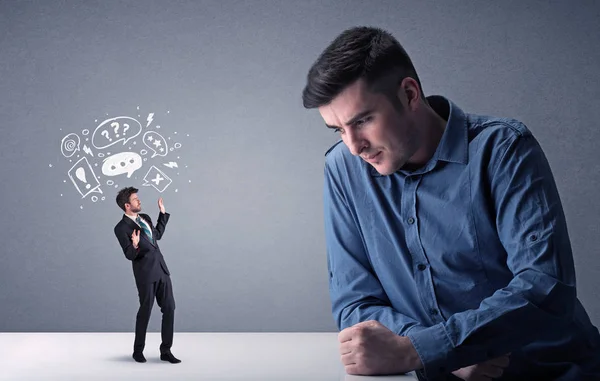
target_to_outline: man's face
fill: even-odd
[[[133,212],[134,213],[139,213],[141,210],[141,203],[137,195],[137,193],[133,193],[129,198],[129,204],[128,202],[129,207],[129,211]]]
[[[357,155],[370,164],[382,175],[389,175],[403,167],[419,148],[421,139],[416,126],[415,119],[405,99],[401,100],[402,93],[398,92],[395,106],[389,96],[382,93],[376,93],[370,90],[364,80],[360,79],[348,87],[327,105],[318,108],[327,126],[339,132],[342,139],[353,155]]]

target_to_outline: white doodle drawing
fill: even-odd
[[[77,190],[81,195],[83,199],[92,192],[103,194],[100,188],[100,184],[95,174],[86,157],[85,156],[78,160],[75,164],[68,172],[68,175]]]
[[[173,181],[163,172],[155,166],[152,166],[149,170],[144,177],[144,182],[143,186],[150,186],[154,187],[157,191],[162,193]]]
[[[92,136],[92,145],[98,149],[103,149],[111,146],[119,142],[123,142],[123,145],[140,134],[142,129],[140,122],[133,118],[125,116],[118,116],[120,117],[111,118],[104,121],[97,126]]]
[[[149,113],[148,117],[147,118],[147,122],[148,122],[146,126],[146,128],[152,123],[154,115],[154,113]]]
[[[167,142],[160,134],[154,131],[149,131],[144,134],[143,139],[143,143],[153,152],[152,159],[156,156],[166,156],[168,152]]]
[[[94,155],[91,149],[85,144],[84,143],[83,151],[93,157]]]
[[[140,155],[134,152],[125,151],[111,156],[104,159],[102,167],[102,173],[107,176],[115,176],[127,173],[127,178],[130,178],[133,173],[134,172],[142,167],[142,159]]]
[[[80,150],[80,139],[78,135],[74,133],[70,133],[63,138],[61,142],[61,151],[63,155],[67,158],[73,156],[76,152]]]
[[[110,193],[122,186],[121,182],[133,182],[124,185],[152,187],[160,193],[172,191],[178,193],[179,187],[169,188],[172,183],[180,179],[180,168],[188,168],[178,155],[182,144],[182,131],[169,133],[166,122],[161,119],[164,113],[140,112],[138,107],[138,111],[128,116],[125,112],[111,115],[122,115],[114,117],[107,113],[103,118],[95,119],[92,124],[72,133],[62,132],[61,153],[65,158],[67,174],[74,186],[86,203],[100,203],[111,197],[103,197],[106,190]],[[142,178],[138,171],[143,168],[146,175]],[[173,170],[178,177],[173,178]],[[49,165],[50,169],[54,167],[53,163]],[[79,207],[84,210],[84,203]],[[68,184],[68,180],[64,179],[64,183]],[[165,129],[160,125],[165,123]],[[167,155],[170,160],[166,160]]]

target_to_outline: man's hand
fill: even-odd
[[[489,381],[502,376],[504,370],[509,364],[509,354],[477,364],[462,368],[451,373],[463,380],[470,381]]]
[[[158,199],[158,205],[160,212],[160,213],[164,214],[165,213],[165,209],[162,197]]]
[[[133,245],[135,249],[137,249],[139,245],[140,237],[140,230],[134,230],[131,236],[132,242]],[[136,233],[137,231],[137,235]]]
[[[370,321],[362,322],[341,331],[338,336],[340,347],[341,360],[345,367],[346,373],[352,375],[376,375],[405,373],[424,367],[413,345],[408,337],[399,336],[378,322],[372,320]]]

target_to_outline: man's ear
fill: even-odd
[[[421,96],[418,83],[414,78],[410,77],[406,77],[401,81],[399,91],[402,95],[406,104],[411,111],[417,108],[420,100],[421,100]]]

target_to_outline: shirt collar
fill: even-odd
[[[467,118],[464,112],[459,107],[449,100],[441,96],[431,96],[426,98],[430,105],[435,112],[447,121],[445,129],[437,149],[433,156],[431,161],[443,160],[442,161],[466,164],[468,163],[468,127]]]
[[[443,96],[433,95],[426,98],[431,108],[441,117],[447,121],[444,132],[436,150],[431,158],[423,167],[413,172],[407,172],[403,170],[397,171],[406,174],[420,174],[431,171],[436,165],[437,161],[443,161],[464,164],[468,164],[468,123],[466,114],[455,104]],[[369,165],[370,169],[371,175],[377,177],[381,176],[373,166]]]
[[[136,222],[137,225],[137,217],[132,216],[125,214],[124,215],[128,217],[135,222]],[[143,220],[139,214],[138,213],[138,218],[139,216],[142,221],[143,221]]]

